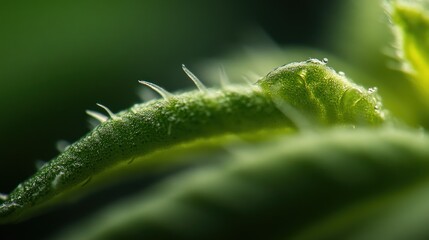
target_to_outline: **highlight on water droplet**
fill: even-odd
[[[312,58],[309,59],[305,62],[310,63],[319,64],[323,64],[323,62],[318,59]]]
[[[315,58],[311,58],[306,61],[308,63],[312,63],[316,64],[325,65],[328,63],[328,58],[324,58],[321,60]]]

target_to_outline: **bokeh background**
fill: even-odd
[[[327,53],[333,65],[363,69],[360,73],[346,72],[352,76],[362,76],[362,83],[370,86],[377,77],[394,76],[389,84],[390,88],[405,89],[409,86],[397,79],[398,72],[378,69],[387,64],[389,57],[382,53],[391,41],[386,19],[378,1],[366,0],[315,0],[285,1],[227,0],[205,1],[196,0],[178,1],[135,0],[115,1],[1,1],[0,6],[0,74],[0,192],[8,193],[18,184],[36,171],[35,164],[38,160],[46,161],[58,154],[55,145],[58,140],[75,141],[88,132],[88,123],[85,109],[98,110],[95,104],[99,103],[108,106],[114,113],[139,101],[137,80],[151,81],[172,91],[193,86],[181,69],[181,63],[185,64],[204,80],[208,63],[215,58],[227,66],[231,56],[237,54],[245,61],[245,51],[265,47],[277,47],[315,49],[315,55]],[[48,235],[51,230],[73,220],[71,207],[61,213],[67,219],[62,219],[53,213],[20,224],[17,232],[14,225],[1,228],[13,238],[18,239],[26,234],[22,229],[33,230],[36,238]],[[302,61],[314,56],[310,54],[313,50],[299,52],[293,61]],[[286,64],[295,54],[278,56],[279,61]],[[405,107],[395,110],[413,122],[414,116],[408,116]],[[387,105],[402,94],[391,96],[386,93]],[[95,204],[81,207],[81,215],[93,208]],[[108,196],[113,199],[119,196]]]
[[[1,191],[8,192],[35,171],[35,161],[40,160],[47,161],[57,154],[55,145],[58,140],[75,141],[88,131],[86,109],[99,110],[95,103],[105,104],[115,113],[139,101],[137,80],[147,80],[171,90],[189,87],[191,83],[181,70],[182,62],[197,73],[196,64],[211,58],[217,58],[252,41],[246,38],[253,33],[270,38],[279,45],[299,45],[324,48],[323,32],[333,15],[338,14],[339,6],[335,1],[300,1],[266,2],[262,4],[257,1],[191,1],[129,1],[78,1],[62,3],[56,1],[26,2],[5,1],[0,9],[0,107],[1,111],[0,126],[1,137],[0,184]]]

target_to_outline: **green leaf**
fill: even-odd
[[[405,63],[404,67],[406,71],[410,71],[414,79],[415,86],[422,94],[428,104],[429,104],[429,28],[429,13],[419,1],[393,1],[391,8],[391,16],[396,26],[399,47],[401,57],[404,59]]]
[[[34,175],[19,185],[0,206],[0,223],[21,220],[39,211],[43,208],[69,196],[76,196],[93,180],[97,180],[101,174],[123,169],[117,165],[147,160],[146,156],[152,153],[175,147],[201,139],[221,138],[229,134],[251,134],[264,130],[275,131],[279,129],[299,129],[338,124],[349,125],[377,126],[385,121],[384,111],[380,109],[380,102],[376,94],[352,83],[345,77],[326,66],[326,63],[313,58],[308,61],[290,64],[277,68],[253,85],[233,86],[218,90],[214,89],[207,90],[200,86],[200,90],[176,95],[172,95],[156,85],[145,83],[163,95],[163,99],[136,105],[115,115],[107,109],[110,119],[91,112],[91,114],[104,122],[87,135],[72,145],[63,153],[51,161]],[[199,82],[193,75],[193,80]]]
[[[427,224],[429,193],[429,136],[420,132],[386,128],[375,130],[338,130],[301,134],[257,145],[251,145],[241,151],[246,155],[234,154],[232,158],[217,165],[196,170],[178,177],[174,177],[161,184],[150,192],[120,202],[60,234],[61,239],[128,239],[132,238],[151,239],[318,239],[427,239],[429,235]]]

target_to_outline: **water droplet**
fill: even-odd
[[[377,87],[373,87],[368,89],[368,93],[373,94],[371,93],[376,93],[378,89]]]
[[[315,58],[311,58],[306,61],[308,63],[312,63],[316,64],[325,65],[328,63],[328,58],[324,58],[321,60]]]
[[[311,58],[306,61],[307,63],[320,64],[324,65],[324,63],[323,62],[319,60],[314,58]]]

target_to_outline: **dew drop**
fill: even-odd
[[[312,63],[316,64],[325,65],[328,63],[328,58],[324,58],[321,60],[315,58],[311,58],[306,61],[308,63]]]
[[[306,61],[307,63],[320,64],[325,64],[323,62],[319,60],[314,58],[311,58]]]

